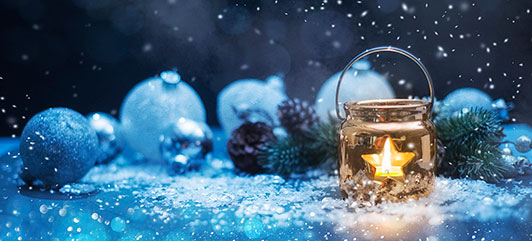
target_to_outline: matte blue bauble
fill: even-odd
[[[142,154],[146,158],[150,160],[161,161],[161,156],[159,148],[160,144],[160,137],[168,126],[180,118],[184,118],[203,123],[206,119],[206,113],[205,108],[198,94],[188,84],[183,81],[177,72],[173,71],[165,71],[158,77],[148,79],[136,85],[127,95],[122,105],[120,113],[120,117],[125,137],[127,142],[133,149]]]
[[[226,135],[230,136],[232,131],[237,128],[246,121],[251,122],[263,122],[275,126],[279,125],[279,121],[277,115],[277,106],[287,98],[284,89],[284,82],[279,76],[270,76],[265,81],[254,79],[246,79],[238,80],[228,85],[218,94],[217,103],[217,113],[218,119]]]
[[[345,74],[340,91],[339,100],[342,103],[352,101],[376,99],[392,99],[396,97],[393,89],[390,84],[384,76],[370,69],[370,63],[366,60],[360,60],[351,67]],[[317,94],[314,106],[317,113],[321,120],[328,120],[331,116],[336,118],[335,106],[336,90],[340,76],[342,72],[338,72],[331,76],[322,86]]]
[[[477,89],[471,88],[463,88],[452,91],[449,95],[448,94],[442,102],[442,111],[445,111],[447,113],[453,113],[457,111],[460,111],[465,108],[477,107],[481,107],[488,110],[492,110],[492,99],[489,95],[482,91]]]
[[[63,186],[65,184],[75,182],[84,176],[94,165],[99,152],[98,147],[98,139],[96,133],[89,124],[88,120],[81,114],[73,110],[66,108],[52,108],[39,113],[30,119],[24,129],[21,137],[20,150],[20,154],[24,164],[25,179],[30,179],[25,181],[29,182],[39,180],[46,186],[55,188]]]

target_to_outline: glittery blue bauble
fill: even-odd
[[[206,113],[205,108],[198,94],[187,84],[183,81],[177,72],[173,71],[165,71],[158,77],[148,79],[135,86],[127,95],[122,105],[120,113],[120,117],[125,137],[127,142],[133,149],[142,154],[149,160],[161,161],[161,157],[159,149],[161,136],[164,132],[168,125],[183,117],[192,120],[200,122],[205,122],[206,118]]]
[[[44,185],[51,187],[60,187],[65,184],[75,182],[84,176],[94,165],[99,152],[98,147],[98,139],[96,134],[85,117],[79,113],[73,110],[65,108],[51,108],[32,117],[25,127],[21,136],[20,153],[27,176],[25,181],[41,180]]]
[[[481,107],[488,110],[492,110],[492,99],[489,95],[482,91],[477,89],[471,88],[463,88],[452,91],[449,95],[448,94],[442,102],[442,111],[445,111],[447,113],[452,113],[458,111],[460,111],[465,108],[477,107]]]

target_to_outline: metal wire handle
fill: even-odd
[[[433,88],[432,80],[426,68],[420,60],[412,54],[402,49],[394,47],[388,46],[389,47],[382,46],[384,47],[378,47],[369,49],[361,53],[351,60],[347,66],[344,69],[340,77],[339,81],[337,85],[336,94],[336,101],[335,105],[336,109],[336,113],[339,119],[343,120],[346,118],[341,117],[340,110],[340,103],[339,99],[340,87],[344,76],[347,72],[352,66],[355,62],[371,54],[379,52],[392,52],[400,54],[407,57],[416,63],[422,70],[428,82],[430,93],[430,110],[432,110],[433,105],[434,101]]]

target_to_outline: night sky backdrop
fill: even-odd
[[[409,50],[422,59],[434,79],[436,98],[441,99],[455,88],[474,87],[484,90],[492,97],[515,103],[516,107],[510,115],[518,122],[532,123],[532,1],[491,0],[487,1],[444,0],[438,1],[406,1],[392,0],[358,1],[345,0],[305,1],[267,0],[262,1],[152,0],[147,1],[119,0],[73,0],[56,1],[34,0],[0,0],[0,132],[0,136],[19,135],[26,121],[35,114],[49,107],[59,106],[70,107],[84,114],[97,111],[107,112],[117,116],[122,101],[126,94],[136,83],[168,69],[177,68],[183,79],[198,92],[206,105],[209,124],[216,125],[216,96],[221,89],[232,81],[245,78],[263,79],[272,74],[284,74],[288,96],[313,101],[322,83],[345,66],[350,59],[365,49],[383,45],[391,45]],[[428,92],[421,74],[414,68],[407,70],[376,65],[376,69],[382,73],[392,73],[389,78],[398,96],[425,96]],[[398,84],[398,80],[406,78],[411,84]]]

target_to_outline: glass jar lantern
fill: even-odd
[[[424,197],[428,196],[433,190],[435,181],[436,141],[436,132],[434,124],[429,120],[434,99],[433,94],[432,80],[426,68],[415,56],[404,50],[393,47],[378,47],[365,51],[357,56],[347,65],[339,79],[336,94],[336,112],[341,121],[339,129],[339,151],[338,149],[340,189],[343,197],[349,199],[356,205],[372,205],[382,202],[397,202]],[[343,104],[345,117],[341,116],[339,104],[339,94],[343,77],[355,62],[371,54],[379,52],[388,52],[397,53],[407,57],[418,65],[422,70],[428,82],[430,91],[430,101],[409,99],[394,99],[351,101]]]

